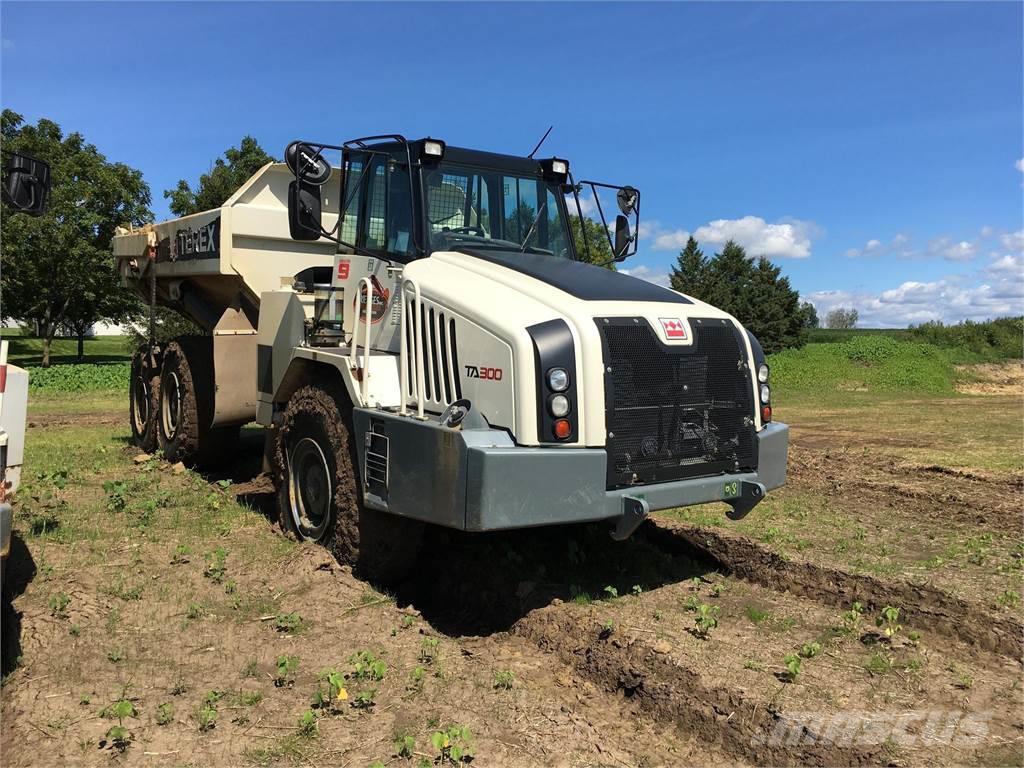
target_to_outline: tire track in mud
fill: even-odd
[[[901,581],[883,581],[868,575],[854,574],[801,561],[790,561],[748,539],[663,519],[645,524],[641,531],[652,543],[672,553],[706,558],[714,561],[728,574],[779,592],[787,592],[845,610],[856,600],[869,609],[878,610],[887,605],[900,607],[902,621],[1020,661],[1024,655],[1024,625],[1012,618],[994,615],[986,610],[934,587]]]
[[[832,743],[820,743],[819,735],[804,727],[801,738],[781,740],[772,738],[772,733],[786,716],[777,709],[746,698],[739,689],[707,686],[696,672],[657,652],[644,641],[636,639],[626,641],[608,635],[595,623],[591,626],[555,606],[533,611],[512,626],[511,632],[532,642],[542,651],[554,654],[607,693],[622,696],[636,704],[643,714],[677,728],[701,742],[715,745],[730,755],[757,765],[850,765],[879,764],[882,748],[875,746],[844,746]]]

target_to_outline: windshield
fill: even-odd
[[[488,248],[550,254],[565,258],[572,258],[568,243],[566,220],[558,203],[561,198],[558,184],[540,178],[448,163],[442,163],[423,172],[430,251],[449,250],[459,247]]]

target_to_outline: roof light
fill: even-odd
[[[445,149],[445,143],[442,141],[428,138],[423,141],[422,148],[423,155],[431,158],[440,159],[443,157]]]
[[[569,172],[569,161],[557,158],[550,158],[552,159],[541,160],[540,165],[545,176],[553,177],[561,181],[565,180]]]

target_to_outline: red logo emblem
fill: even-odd
[[[664,330],[667,339],[678,339],[685,340],[687,337],[685,325],[677,318],[659,318]]]
[[[339,280],[345,280],[349,278],[350,270],[350,262],[348,259],[339,261],[338,266],[338,274],[337,276]]]

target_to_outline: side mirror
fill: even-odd
[[[297,180],[310,185],[320,186],[326,183],[330,178],[332,171],[330,164],[322,155],[322,148],[316,149],[311,145],[301,142],[293,142],[286,147],[285,154],[285,162]]]
[[[320,186],[297,180],[290,182],[288,190],[288,214],[290,235],[292,239],[306,241],[316,241],[322,236],[321,210]]]
[[[4,152],[7,158],[4,164],[4,175],[2,190],[3,201],[15,211],[38,217],[44,212],[50,188],[50,166],[45,162],[19,152]]]
[[[636,211],[639,200],[639,191],[633,187],[627,186],[621,188],[617,191],[616,198],[618,206],[623,215],[628,217]]]
[[[624,215],[619,214],[616,218],[615,224],[614,249],[614,257],[616,261],[623,260],[632,241],[629,222],[628,218]]]

